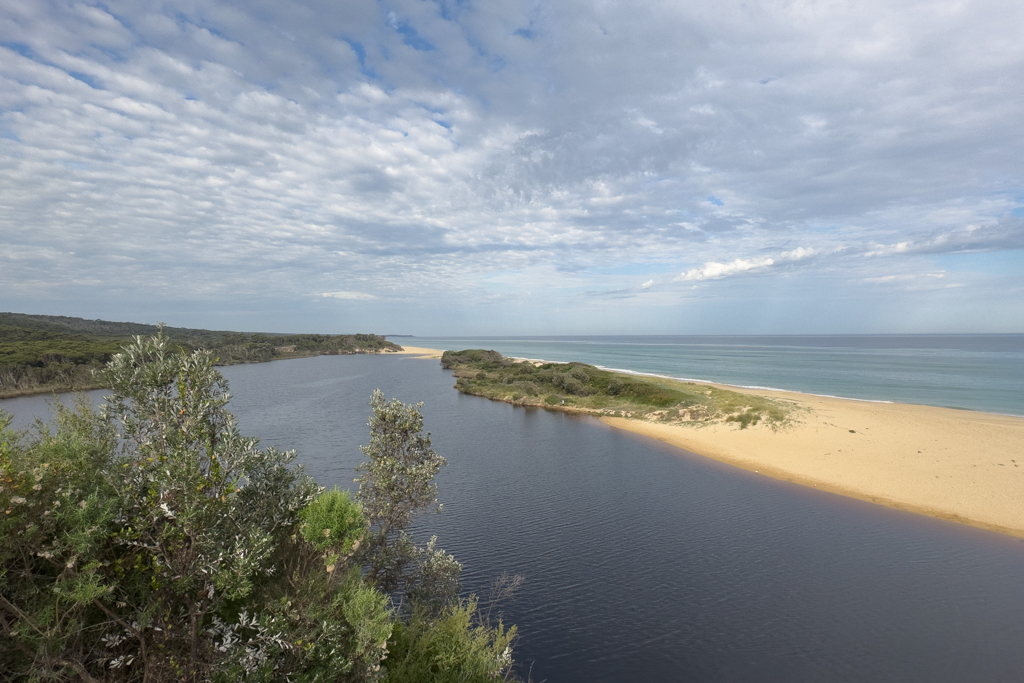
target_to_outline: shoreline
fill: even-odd
[[[100,390],[110,388],[103,384],[88,384],[77,386],[62,385],[58,386],[39,386],[0,394],[0,401],[10,399],[48,394],[58,395],[63,394]],[[285,357],[271,358],[264,360],[248,360],[234,363],[214,364],[217,368],[237,365],[256,364],[308,358],[329,355],[373,355],[402,354],[408,352],[383,350],[369,352],[361,350],[353,352],[338,354],[323,353],[294,355]],[[417,349],[417,351],[436,351],[432,349]],[[443,351],[437,351],[437,359]],[[420,356],[426,358],[431,358],[434,356]]]
[[[761,475],[860,500],[1024,538],[1024,418],[991,413],[897,403],[875,403],[772,390],[772,396],[795,403],[797,412],[790,424],[776,430],[759,424],[743,429],[720,423],[697,427],[615,417],[600,417],[606,425],[663,441],[677,448]],[[761,391],[728,387],[743,394],[765,396]]]
[[[658,440],[685,451],[764,476],[884,506],[1024,538],[1024,417],[959,409],[818,395],[775,389],[746,387],[703,381],[699,383],[739,393],[782,400],[795,406],[788,424],[775,429],[762,423],[741,429],[734,422],[693,425],[597,415],[591,411],[568,406],[541,406],[546,409],[598,417],[605,425]],[[444,350],[408,346],[399,351],[385,351],[374,355],[400,355],[420,359],[439,359]],[[614,370],[623,374],[651,376],[677,382],[684,380],[646,373]],[[67,393],[49,388],[35,393]]]
[[[930,404],[909,404],[887,399],[880,399],[864,398],[831,394],[823,394],[766,386],[734,384],[705,379],[678,377],[656,373],[604,366],[599,364],[590,364],[597,368],[610,372],[633,376],[647,377],[684,383],[701,384],[734,391],[748,390],[755,395],[764,395],[758,392],[771,392],[869,403],[912,405],[928,406]],[[972,408],[952,406],[929,406],[946,409],[1024,418],[1024,414],[1004,413],[998,413]],[[554,361],[542,359],[510,356],[512,360],[536,363],[564,363],[567,361]]]
[[[763,422],[742,428],[734,422],[684,423],[636,417],[617,417],[586,408],[566,405],[538,406],[546,409],[598,417],[604,424],[658,440],[685,451],[758,474],[847,497],[1017,537],[1024,538],[1024,417],[962,409],[812,394],[762,387],[752,387],[702,381],[701,385],[783,402],[792,407],[789,419],[782,426]],[[672,383],[694,383],[661,375],[601,368],[626,375],[643,375]],[[522,405],[522,401],[483,395],[490,399]],[[514,359],[538,363],[539,359]]]
[[[408,355],[415,358],[426,359],[440,359],[445,350],[422,347],[408,346],[402,346],[402,350],[385,352],[388,355]]]

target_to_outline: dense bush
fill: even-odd
[[[0,397],[37,392],[48,389],[59,391],[102,387],[103,383],[96,373],[132,339],[129,335],[154,332],[161,328],[176,348],[188,351],[203,348],[213,351],[218,365],[268,361],[273,359],[326,354],[372,353],[399,350],[398,346],[377,335],[368,334],[338,335],[305,334],[297,335],[274,335],[158,327],[128,323],[115,323],[58,317],[0,313]]]
[[[444,461],[430,449],[418,408],[387,401],[376,391],[372,400],[371,436],[358,501],[338,490],[324,491],[293,463],[295,453],[259,448],[256,440],[242,436],[227,408],[227,386],[209,352],[180,353],[160,335],[133,343],[111,360],[106,373],[113,392],[99,413],[82,399],[71,409],[56,406],[54,422],[28,435],[11,431],[9,418],[0,414],[0,568],[0,674],[12,681],[376,681],[400,666],[388,656],[389,641],[402,653],[446,652],[450,680],[494,680],[508,676],[511,664],[507,649],[513,631],[484,624],[472,602],[458,602],[458,563],[433,544],[417,545],[406,531],[414,513],[437,502],[431,479]],[[402,655],[400,667],[413,680],[428,680],[429,658]],[[391,590],[401,589],[409,609],[400,613],[392,607]]]
[[[476,599],[464,602],[453,603],[446,607],[440,618],[430,619],[420,609],[414,612],[408,624],[397,624],[388,657],[388,672],[385,680],[391,683],[486,683],[501,679],[511,663],[511,644],[517,631],[514,626],[506,630],[500,622],[494,627],[479,621]]]

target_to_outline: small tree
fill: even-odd
[[[442,510],[437,500],[437,487],[432,479],[447,461],[432,449],[430,435],[423,432],[422,404],[406,405],[395,399],[387,400],[378,388],[371,395],[370,444],[360,448],[369,460],[357,467],[359,488],[357,495],[370,525],[370,533],[363,555],[368,566],[368,578],[384,592],[402,591],[412,600],[439,609],[457,595],[461,566],[454,558],[435,546],[435,537],[424,547],[418,547],[408,533],[408,527],[417,514],[432,507]]]

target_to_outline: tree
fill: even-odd
[[[436,611],[458,594],[461,565],[450,555],[436,547],[436,536],[423,547],[417,547],[407,529],[417,514],[433,507],[440,512],[442,508],[437,499],[437,487],[432,479],[447,462],[431,448],[430,434],[423,434],[422,404],[406,405],[395,399],[387,400],[378,388],[371,395],[370,444],[359,447],[369,460],[357,467],[359,488],[357,495],[369,522],[370,533],[362,556],[368,566],[368,578],[381,590],[388,593],[399,591],[405,596]]]
[[[116,565],[135,580],[113,583],[103,608],[129,625],[127,643],[138,642],[122,654],[143,659],[142,666],[158,678],[202,678],[216,656],[216,644],[206,628],[214,615],[226,616],[238,601],[245,600],[259,583],[274,574],[274,551],[293,531],[299,511],[312,501],[319,487],[299,470],[289,467],[296,453],[258,448],[256,439],[243,437],[225,406],[230,398],[224,378],[213,368],[214,357],[205,350],[186,355],[171,351],[163,335],[147,340],[139,337],[112,360],[106,371],[113,391],[104,412],[120,432],[121,477],[114,481],[118,502],[116,542],[121,548]],[[136,626],[131,626],[132,615],[146,615]]]

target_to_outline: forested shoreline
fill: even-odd
[[[135,336],[150,336],[157,333],[159,326],[56,316],[0,313],[0,398],[105,388],[98,371]],[[169,327],[162,327],[169,341],[176,348],[187,353],[204,348],[214,353],[216,365],[227,365],[323,355],[339,355],[400,351],[401,347],[376,334],[347,334],[341,335],[252,333]]]

